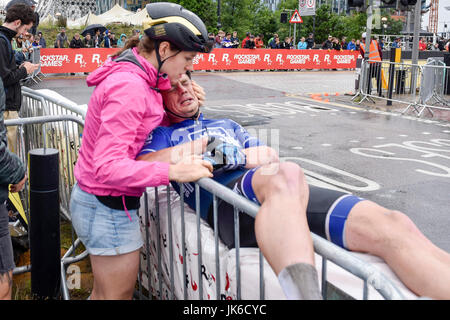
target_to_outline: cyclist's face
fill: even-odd
[[[167,109],[174,113],[185,117],[189,117],[194,115],[197,111],[199,107],[198,100],[194,92],[191,81],[187,75],[183,74],[179,80],[173,85],[171,89],[166,91],[162,91],[163,100]]]

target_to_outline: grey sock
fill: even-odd
[[[278,278],[281,286],[288,300],[321,300],[323,299],[319,288],[317,271],[313,265],[304,263],[295,263],[297,264],[290,265],[285,268],[279,273]]]

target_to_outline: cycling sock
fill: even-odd
[[[305,263],[296,263],[286,267],[279,273],[278,278],[280,284],[288,300],[321,300],[323,299],[319,288],[317,271],[313,265]]]

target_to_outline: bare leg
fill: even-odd
[[[0,300],[11,300],[12,277],[12,271],[8,272],[6,272],[2,274],[0,274]]]
[[[306,218],[306,209],[309,196],[309,190],[302,171],[296,164],[286,162],[273,164],[257,169],[252,180],[252,186],[256,196],[262,205],[255,219],[255,231],[258,244],[264,255],[277,275],[284,268],[295,263],[306,263],[314,265],[314,253],[312,240]]]
[[[130,253],[116,256],[100,256],[90,255],[91,264],[94,277],[94,284],[91,296],[91,300],[130,300],[132,297],[137,277],[139,265],[139,249]]]
[[[370,201],[362,201],[355,205],[349,214],[346,224],[346,239],[349,250],[369,253],[383,258],[404,284],[412,291],[421,296],[425,296],[437,299],[450,299],[450,254],[439,248],[426,238],[406,215],[398,211],[389,210]]]

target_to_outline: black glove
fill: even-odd
[[[209,137],[206,152],[203,159],[211,162],[214,170],[224,167],[224,170],[234,170],[246,166],[246,157],[241,148],[233,144],[228,143],[218,138],[214,137]]]

